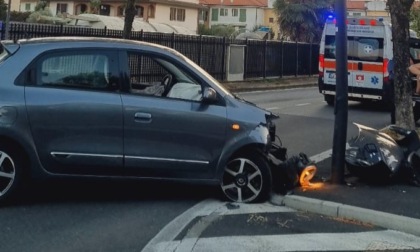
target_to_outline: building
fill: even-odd
[[[13,11],[19,11],[20,0],[11,0],[11,6],[10,10]],[[3,1],[7,4],[8,4],[8,0]]]
[[[356,1],[348,0],[346,4],[347,6],[347,16],[367,16],[367,10],[365,5],[365,1]]]
[[[67,20],[72,20],[67,23],[71,25],[89,27],[98,29],[102,29],[106,28],[112,30],[123,30],[124,26],[124,17],[110,16],[99,15],[93,14],[81,14],[76,16],[67,16]],[[172,25],[159,23],[156,23],[150,20],[149,21],[145,21],[139,18],[134,18],[132,25],[132,31],[156,32],[167,33],[172,33],[188,35],[196,35],[196,31],[191,31],[183,26]]]
[[[181,26],[193,31],[196,32],[198,23],[197,19],[198,15],[198,10],[200,9],[199,0],[175,0],[171,1],[167,0],[146,0],[137,3],[136,7],[137,13],[136,17],[146,21],[152,21],[156,23],[164,23],[172,25]],[[125,13],[125,6],[126,0],[101,0],[99,6],[92,5],[92,1],[86,0],[66,0],[62,1],[49,1],[48,5],[53,15],[65,13],[72,15],[76,15],[84,13],[91,13],[106,16],[119,17],[123,17]],[[38,0],[20,0],[20,11],[34,11]]]
[[[209,28],[218,25],[231,25],[238,29],[252,30],[255,28],[264,24],[265,9],[268,7],[267,0],[200,0],[200,2],[203,6],[200,12],[199,18],[199,22],[206,25]]]
[[[387,6],[387,1],[385,0],[347,0],[347,15],[350,16],[366,16],[381,17],[385,17],[390,16],[389,10]],[[413,7],[419,7],[420,5],[420,0],[415,0]]]
[[[273,38],[278,38],[279,30],[278,17],[273,8],[273,3],[274,5],[275,0],[268,0],[268,4],[267,8],[264,9],[264,24],[262,24],[266,27],[269,27],[274,34],[273,33]]]

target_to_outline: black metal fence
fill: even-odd
[[[131,39],[159,44],[173,48],[184,54],[208,72],[214,77],[219,80],[226,80],[226,61],[227,47],[231,44],[236,44],[245,45],[244,79],[292,76],[310,76],[318,73],[318,57],[319,45],[303,43],[259,40],[239,40],[227,39],[222,37],[195,35],[184,35],[138,31],[140,32],[132,32]],[[52,25],[25,23],[11,23],[9,31],[9,39],[14,40],[29,38],[55,36],[80,36],[118,38],[122,38],[122,31],[118,30],[100,29],[60,25]],[[5,24],[0,25],[0,38],[5,39]]]

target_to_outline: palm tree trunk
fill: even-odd
[[[387,3],[390,9],[392,27],[393,49],[394,71],[395,75],[394,82],[395,106],[396,124],[407,129],[415,129],[412,104],[412,86],[410,76],[408,71],[410,54],[409,53],[409,12],[414,0],[388,0]]]

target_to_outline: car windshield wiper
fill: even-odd
[[[256,104],[245,99],[241,97],[234,93],[231,95],[233,95],[235,99],[242,101],[249,104],[257,106]]]

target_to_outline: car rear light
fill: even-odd
[[[384,83],[388,82],[389,78],[389,74],[388,69],[389,60],[386,58],[384,58],[383,63],[383,71]]]
[[[324,60],[325,62],[324,56],[325,55],[321,54],[319,56],[319,77],[323,77],[324,71]]]

